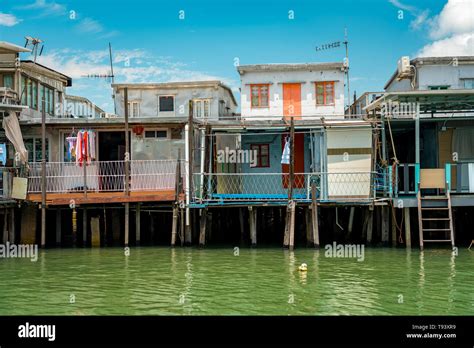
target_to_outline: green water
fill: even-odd
[[[142,315],[374,315],[429,315],[474,315],[474,253],[463,248],[456,257],[448,250],[407,251],[400,249],[365,249],[365,261],[359,262],[355,259],[327,258],[324,250],[299,249],[294,252],[277,249],[255,249],[241,248],[237,257],[233,248],[210,249],[141,247],[130,249],[130,256],[125,256],[123,249],[115,248],[93,249],[63,249],[41,251],[36,263],[26,259],[0,259],[0,315],[112,315],[119,314]],[[308,273],[302,273],[297,270],[302,261],[308,264]]]

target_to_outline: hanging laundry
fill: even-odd
[[[96,133],[93,131],[88,131],[89,147],[89,153],[91,160],[96,160],[96,138]]]
[[[84,159],[83,152],[83,138],[82,131],[79,131],[77,134],[76,145],[76,165],[77,163],[80,167],[82,164]]]
[[[5,143],[1,143],[0,146],[0,161],[5,167],[7,158],[6,153],[7,155],[6,145]]]
[[[283,151],[281,160],[281,164],[290,164],[290,141],[288,137],[285,140],[284,150]]]
[[[88,139],[88,133],[89,132],[85,131],[83,133],[83,148],[82,146],[83,152],[83,160],[85,160],[87,164],[90,164],[89,152]]]
[[[71,136],[66,138],[67,144],[67,157],[68,161],[72,161],[76,156],[76,149],[75,151],[77,141],[77,137],[76,137]]]

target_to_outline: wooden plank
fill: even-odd
[[[91,220],[91,247],[100,247],[100,218],[98,217],[92,217]]]
[[[388,208],[387,206],[383,206],[379,209],[381,209],[381,240],[383,244],[387,245],[389,241],[389,213]]]
[[[420,189],[443,189],[446,187],[445,178],[445,169],[420,169]]]
[[[150,191],[130,192],[130,196],[126,196],[123,192],[90,192],[87,197],[84,197],[82,193],[52,193],[48,195],[47,205],[69,205],[71,200],[74,200],[76,205],[87,204],[110,203],[140,202],[159,201],[166,201],[171,202],[175,200],[175,190],[163,190],[161,191]],[[41,194],[28,194],[27,199],[29,201],[37,203],[41,202]]]
[[[249,209],[249,213],[250,231],[250,236],[251,246],[256,246],[257,244],[257,211],[255,207]]]

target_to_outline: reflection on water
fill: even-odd
[[[396,249],[365,249],[365,261],[359,263],[356,259],[328,258],[321,251],[309,249],[286,250],[278,249],[241,249],[235,254],[234,249],[154,248],[130,248],[130,255],[126,256],[123,248],[46,250],[40,252],[37,263],[26,259],[0,259],[0,315],[52,314],[87,315],[110,314],[155,315],[207,315],[218,314],[240,315],[337,315],[346,314],[365,315],[474,314],[474,253],[462,249],[457,256],[449,250],[437,249],[423,251]],[[302,263],[308,263],[308,272],[300,272],[297,267]]]

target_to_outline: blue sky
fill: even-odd
[[[68,93],[86,96],[108,111],[112,111],[111,88],[106,80],[81,78],[85,74],[108,73],[108,42],[112,43],[117,82],[161,82],[175,80],[221,79],[238,93],[239,77],[233,64],[237,59],[240,64],[343,61],[344,47],[320,52],[314,50],[317,45],[343,40],[344,26],[348,28],[351,83],[351,90],[359,95],[363,92],[381,90],[395,68],[397,60],[401,55],[465,55],[474,50],[474,0],[400,0],[321,1],[317,0],[219,0],[120,1],[78,0],[71,1],[53,0],[0,0],[0,40],[23,45],[25,35],[41,38],[45,43],[43,55],[38,61],[73,77],[73,86]]]

